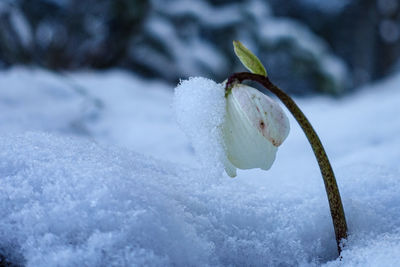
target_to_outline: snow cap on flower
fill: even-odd
[[[282,109],[274,100],[252,87],[241,84],[237,84],[232,88],[231,92],[227,95],[226,114],[223,130],[223,137],[225,150],[227,158],[224,164],[226,172],[232,177],[236,176],[236,168],[244,169],[257,168],[268,170],[274,162],[277,149],[287,137],[289,132],[289,122],[287,117]]]
[[[175,117],[180,127],[189,139],[195,152],[201,166],[204,171],[204,176],[212,179],[220,176],[224,169],[223,165],[225,154],[223,146],[222,133],[222,126],[224,122],[226,101],[225,94],[225,89],[222,84],[219,84],[209,79],[201,77],[194,77],[187,80],[182,80],[175,89],[174,102]]]

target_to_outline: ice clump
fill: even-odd
[[[223,146],[222,133],[222,127],[226,112],[226,103],[224,85],[216,83],[212,80],[200,77],[195,77],[187,80],[183,80],[175,89],[175,95],[174,102],[175,114],[179,125],[189,138],[201,163],[205,173],[207,172],[212,176],[220,176],[223,171],[223,167],[222,163],[226,158]]]

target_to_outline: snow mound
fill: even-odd
[[[133,153],[108,150],[86,141],[52,136],[47,134],[29,133],[21,136],[1,137],[0,142],[0,251],[11,262],[35,266],[86,266],[185,265],[192,262],[203,263],[207,260],[213,247],[196,232],[182,205],[171,194],[168,182],[178,181],[174,168]]]
[[[209,170],[215,176],[219,176],[223,171],[223,167],[222,163],[225,159],[225,154],[223,146],[222,133],[222,127],[226,112],[226,102],[224,85],[216,83],[212,80],[200,77],[195,77],[188,80],[183,80],[175,89],[174,105],[176,118],[179,125],[189,138],[205,170]]]
[[[207,182],[201,169],[186,170],[174,165],[118,149],[107,149],[82,139],[55,136],[42,133],[28,133],[21,135],[0,137],[0,253],[11,262],[31,266],[133,266],[141,265],[158,266],[212,265],[219,266],[235,265],[264,266],[315,266],[336,258],[336,246],[324,191],[310,192],[310,185],[305,183],[303,187],[282,185],[278,179],[264,184],[248,183],[242,179],[223,179],[218,183]],[[376,168],[365,169],[363,165],[358,168],[350,165],[339,170],[340,184],[344,185],[343,196],[350,228],[350,237],[343,255],[343,262],[335,261],[327,263],[329,267],[339,263],[349,267],[359,262],[360,267],[370,259],[374,262],[387,254],[395,257],[399,229],[400,184],[399,175]],[[394,261],[386,260],[389,265]]]
[[[285,194],[287,188],[277,192],[273,189],[246,184],[238,180],[224,179],[219,183],[208,183],[202,178],[203,170],[183,170],[174,165],[153,160],[131,152],[102,148],[92,142],[40,133],[29,133],[22,135],[0,137],[0,253],[12,262],[32,266],[132,266],[140,265],[167,266],[204,265],[297,265],[303,263],[313,264],[318,255],[334,259],[335,246],[329,217],[318,216],[324,210],[323,199],[307,196],[301,200],[300,195]]]

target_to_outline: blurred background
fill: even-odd
[[[244,70],[233,54],[232,40],[240,40],[260,57],[273,81],[293,94],[302,95],[319,92],[339,95],[400,70],[400,0],[332,0],[328,1],[310,0],[248,0],[35,0],[0,0],[0,70],[16,65],[32,65],[54,70],[70,70],[122,68],[148,79],[159,79],[175,85],[179,79],[191,76],[203,76],[222,81],[232,72]]]
[[[399,266],[400,236],[400,30],[400,0],[0,0],[0,266],[121,266],[125,265],[178,266],[261,266],[318,266],[337,257],[329,211],[317,162],[301,129],[290,114],[291,133],[278,152],[276,161],[269,172],[258,170],[240,171],[237,179],[221,179],[216,153],[209,149],[209,158],[203,162],[175,121],[173,105],[174,99],[173,89],[179,80],[192,76],[203,76],[221,82],[234,72],[245,70],[233,53],[232,40],[239,40],[252,50],[264,64],[272,81],[291,94],[317,130],[337,176],[349,224],[350,236],[342,257],[328,266]],[[211,119],[218,109],[216,102],[199,101],[205,112],[192,114],[193,131],[199,135],[217,123]],[[207,99],[208,93],[197,96],[194,90],[194,99]],[[202,135],[203,144],[209,141]]]

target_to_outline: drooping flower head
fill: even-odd
[[[228,175],[232,177],[236,176],[236,168],[242,169],[259,168],[266,170],[270,168],[275,158],[277,148],[287,136],[289,131],[289,122],[281,107],[272,99],[252,87],[241,84],[235,84],[228,94],[224,94],[224,85],[216,83],[208,79],[202,78],[192,78],[180,83],[175,90],[175,107],[177,119],[181,127],[187,134],[200,157],[201,161],[214,160],[214,165],[223,166]],[[211,162],[205,162],[208,167]]]
[[[225,122],[223,128],[223,136],[225,152],[228,161],[224,164],[226,172],[232,177],[236,176],[236,168],[243,169],[259,168],[267,170],[271,167],[275,159],[277,149],[287,137],[289,132],[289,122],[287,117],[282,109],[274,100],[252,87],[241,84],[236,84],[227,95]]]

